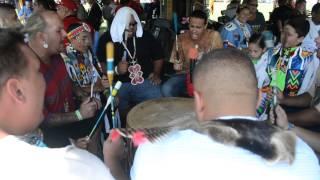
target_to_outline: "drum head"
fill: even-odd
[[[146,101],[139,104],[132,108],[127,117],[127,125],[132,128],[146,128],[163,127],[174,126],[179,123],[186,122],[191,120],[195,120],[195,117],[193,99],[189,98],[181,98],[172,97],[168,98],[163,98],[151,100]]]

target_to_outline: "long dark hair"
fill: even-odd
[[[253,43],[258,44],[260,48],[264,49],[266,47],[265,43],[265,39],[263,35],[258,33],[256,33],[252,35],[249,40],[249,43]]]

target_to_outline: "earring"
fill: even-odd
[[[43,48],[47,49],[48,47],[48,45],[45,41],[43,44]]]

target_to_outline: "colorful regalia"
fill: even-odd
[[[304,93],[309,90],[313,83],[314,76],[316,75],[317,65],[317,59],[314,59],[313,53],[304,49],[300,47],[288,48],[283,48],[280,46],[275,47],[271,58],[267,66],[266,70],[268,74],[267,78],[262,86],[260,96],[261,101],[257,109],[257,117],[262,120],[266,119],[272,102],[272,88],[277,87],[286,96],[296,96]],[[259,77],[259,75],[256,76]]]
[[[270,105],[270,97],[271,89],[269,88],[270,80],[267,71],[267,67],[271,57],[272,52],[266,51],[260,58],[258,61],[253,61],[255,69],[258,82],[258,87],[260,92],[259,95],[261,100],[259,106],[257,107],[256,116],[257,116],[259,120],[263,120],[267,119],[267,116],[268,108]]]
[[[302,94],[310,89],[312,82],[313,77],[316,73],[316,67],[314,66],[315,62],[314,57],[312,52],[305,50],[300,47],[288,48],[277,47],[274,51],[273,55],[270,62],[268,66],[268,73],[271,80],[270,85],[277,88],[284,93],[285,96],[296,96]]]
[[[93,80],[95,83],[98,77],[100,78],[97,68],[99,68],[97,59],[89,49],[86,53],[81,53],[77,51],[70,45],[66,47],[66,54],[61,54],[64,60],[66,68],[70,78],[75,82],[81,87],[90,87],[90,86]]]
[[[252,30],[249,24],[247,23],[240,23],[235,17],[235,19],[225,25],[222,29],[220,33],[222,38],[224,42],[227,42],[229,46],[235,47],[239,49],[243,49],[248,47],[248,45],[249,39],[252,34]]]
[[[259,89],[259,96],[260,102],[256,109],[256,117],[260,120],[266,120],[268,117],[268,113],[270,110],[271,105],[272,101],[272,95],[271,97],[272,89],[270,87],[266,86]]]

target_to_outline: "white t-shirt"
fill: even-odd
[[[13,136],[8,136],[0,140],[0,180],[23,180],[21,179],[29,180],[114,180],[108,168],[97,158],[93,155],[85,151],[72,146],[68,146],[64,148],[49,148],[33,146],[22,141]]]
[[[320,36],[319,35],[320,25],[315,25],[314,22],[310,19],[308,19],[310,25],[310,29],[308,33],[305,37],[303,41],[301,46],[302,48],[312,52],[314,52],[317,48],[315,41],[316,37]]]
[[[302,140],[298,139],[296,147],[296,158],[292,165],[282,162],[275,164],[271,164],[263,159],[259,156],[241,148],[231,147],[215,142],[208,137],[190,130],[184,130],[172,134],[165,138],[154,143],[147,142],[139,147],[136,152],[133,166],[131,170],[131,176],[132,180],[175,180],[179,179],[188,180],[209,180],[216,179],[233,180],[237,179],[246,180],[274,180],[278,179],[285,180],[319,180],[320,176],[320,170],[317,158],[311,148],[305,144]]]

